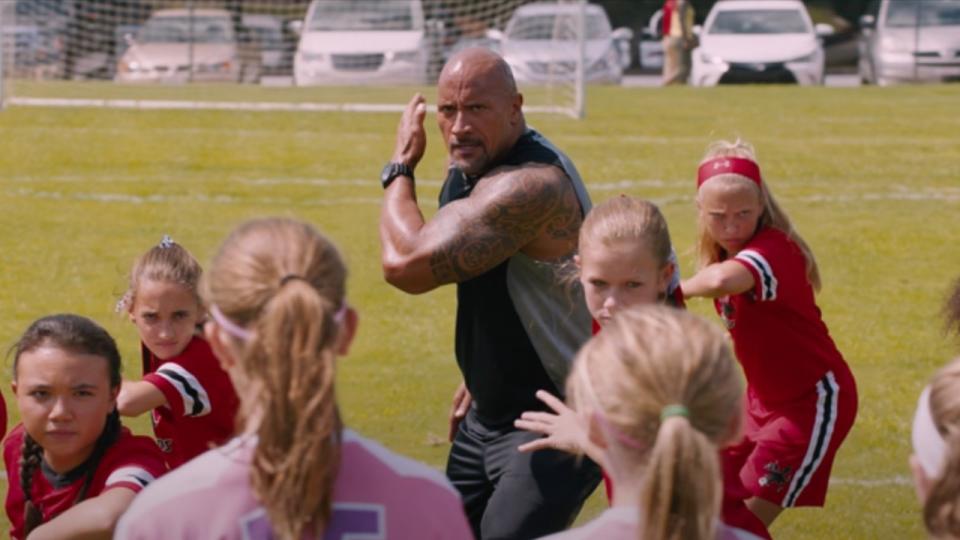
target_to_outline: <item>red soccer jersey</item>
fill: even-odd
[[[167,405],[156,408],[151,412],[157,443],[165,454],[169,467],[173,469],[214,446],[218,446],[230,439],[235,432],[235,418],[239,405],[239,401],[229,376],[222,368],[207,342],[199,336],[195,336],[180,355],[163,361],[155,357],[146,347],[142,345],[144,380],[156,386],[166,397]]]
[[[806,259],[798,245],[777,229],[767,228],[762,230],[732,259],[747,268],[754,277],[755,287],[747,292],[715,300],[715,307],[731,333],[736,354],[743,368],[748,384],[763,403],[773,405],[789,402],[811,392],[817,383],[828,371],[845,372],[848,368],[830,336],[815,302],[813,288],[806,275]]]
[[[163,455],[150,437],[136,436],[124,427],[119,437],[106,451],[100,460],[86,493],[86,499],[93,498],[110,489],[122,487],[138,493],[147,485],[166,471]],[[47,522],[73,506],[85,480],[88,465],[85,464],[62,475],[58,475],[44,466],[36,467],[32,481],[31,500],[44,517],[43,521]],[[10,536],[20,540],[23,536],[24,494],[21,488],[19,467],[25,431],[19,423],[3,443],[4,459],[7,473],[8,489],[5,508],[11,525]]]

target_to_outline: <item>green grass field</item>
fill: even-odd
[[[169,233],[205,262],[224,235],[240,220],[258,215],[288,215],[311,221],[336,240],[350,264],[349,297],[361,313],[361,330],[351,355],[339,364],[338,395],[348,424],[400,452],[441,467],[445,460],[448,403],[459,377],[453,358],[454,289],[449,287],[416,298],[392,289],[381,279],[377,225],[381,191],[376,176],[392,151],[397,114],[146,111],[14,107],[0,113],[0,232],[4,254],[0,271],[0,344],[6,349],[35,317],[70,310],[103,322],[121,343],[128,377],[138,377],[138,344],[133,326],[111,310],[125,286],[125,275],[135,257]],[[577,121],[558,116],[532,116],[527,119],[574,158],[596,202],[624,192],[659,202],[669,222],[685,273],[691,272],[695,225],[693,178],[697,164],[709,140],[741,136],[757,145],[766,179],[818,257],[825,286],[818,299],[826,321],[858,380],[861,403],[859,418],[836,462],[827,508],[787,511],[771,530],[779,538],[921,538],[920,513],[908,478],[909,427],[917,394],[934,370],[958,352],[958,342],[943,334],[939,311],[951,280],[960,274],[960,115],[960,86],[879,89],[765,87],[648,89],[590,88],[586,120]],[[421,204],[428,215],[434,212],[445,156],[432,115],[428,116],[430,148],[418,170]],[[8,383],[10,358],[1,383],[14,422],[17,418]],[[594,495],[581,518],[593,516],[604,506],[602,493]],[[692,309],[716,320],[708,302],[693,302]],[[147,421],[138,418],[135,429],[148,430]]]

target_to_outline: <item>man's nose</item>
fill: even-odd
[[[470,125],[465,115],[462,111],[458,111],[455,116],[451,128],[452,134],[460,134],[468,132],[470,129]]]

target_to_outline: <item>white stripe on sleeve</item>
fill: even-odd
[[[204,416],[212,411],[212,406],[208,395],[206,391],[194,375],[176,363],[170,362],[160,366],[156,373],[161,376],[173,385],[181,396],[183,401],[184,415],[192,417]]]
[[[133,483],[138,485],[142,488],[147,486],[151,482],[156,479],[153,475],[142,467],[132,466],[127,466],[116,469],[109,475],[105,483],[105,487],[120,483]]]
[[[745,262],[755,269],[760,277],[761,292],[761,296],[760,300],[767,301],[771,301],[776,299],[778,282],[768,261],[758,252],[754,250],[747,249],[739,252],[734,258]]]

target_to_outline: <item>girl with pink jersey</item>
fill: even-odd
[[[240,399],[240,435],[221,448],[212,450],[184,465],[138,497],[117,529],[117,539],[206,538],[232,539],[305,538],[472,538],[458,494],[439,471],[402,457],[342,427],[334,389],[336,358],[346,354],[357,330],[358,316],[345,299],[346,268],[335,246],[309,225],[292,219],[258,219],[241,224],[223,243],[204,279],[203,295],[213,318],[204,326],[207,339],[237,388]]]
[[[567,383],[567,398],[589,439],[589,445],[601,453],[600,460],[615,486],[611,508],[584,526],[551,536],[555,540],[603,539],[610,540],[678,538],[716,539],[757,539],[752,533],[720,523],[723,487],[718,449],[738,434],[743,388],[735,361],[722,331],[694,314],[662,306],[648,305],[626,309],[606,323],[603,330],[591,339],[577,355]]]

